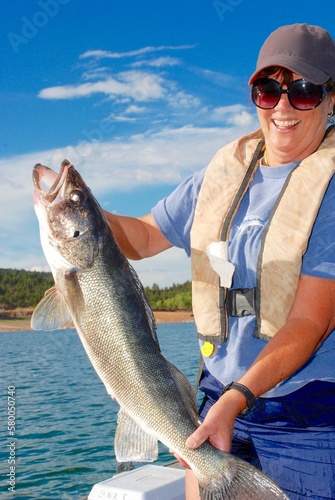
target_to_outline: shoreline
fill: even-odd
[[[157,324],[166,323],[195,322],[192,311],[153,311]],[[10,332],[27,331],[32,330],[30,324],[30,318],[24,318],[20,319],[17,318],[13,319],[0,319],[0,333]]]

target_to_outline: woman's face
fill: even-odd
[[[270,166],[277,166],[301,160],[313,153],[319,146],[322,141],[327,125],[327,115],[331,112],[335,102],[335,96],[327,93],[320,105],[312,110],[305,111],[297,110],[290,105],[287,94],[282,94],[279,102],[275,108],[267,110],[257,108],[258,115],[260,123],[265,139],[267,161]],[[280,82],[283,88],[287,88],[282,77],[268,76],[275,79]],[[293,73],[293,80],[302,79],[301,75]]]

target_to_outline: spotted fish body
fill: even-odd
[[[157,456],[157,439],[173,450],[190,465],[198,480],[202,499],[211,500],[225,499],[256,500],[286,499],[285,495],[274,482],[255,468],[243,461],[216,449],[206,442],[198,450],[191,450],[185,446],[186,438],[199,426],[194,392],[183,374],[161,354],[156,334],[154,319],[138,277],[120,250],[100,207],[80,175],[68,161],[64,160],[59,174],[40,164],[36,165],[33,172],[35,209],[39,220],[42,246],[55,280],[55,287],[48,291],[36,309],[32,318],[32,327],[36,329],[53,330],[72,320],[90,360],[109,393],[120,405],[115,441],[116,458],[120,461],[153,461]]]

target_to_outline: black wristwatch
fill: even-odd
[[[244,416],[248,414],[254,407],[256,403],[256,399],[254,395],[247,387],[242,384],[233,381],[233,382],[229,383],[223,390],[221,394],[222,395],[226,392],[231,389],[234,389],[238,391],[244,395],[246,399],[247,403],[247,407],[238,415],[240,416]]]

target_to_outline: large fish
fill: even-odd
[[[72,320],[90,360],[109,393],[121,405],[115,439],[115,452],[118,461],[153,461],[157,456],[157,439],[173,450],[190,465],[198,480],[202,499],[249,499],[266,500],[287,498],[280,488],[270,479],[257,469],[231,455],[220,451],[206,442],[197,450],[188,449],[185,445],[186,438],[199,426],[194,392],[184,375],[161,354],[155,331],[155,322],[140,282],[134,271],[118,247],[102,210],[79,174],[69,162],[64,159],[59,174],[40,164],[36,165],[33,172],[35,210],[39,220],[42,246],[55,280],[55,286],[47,292],[36,309],[32,318],[32,327],[36,329],[53,330]]]

